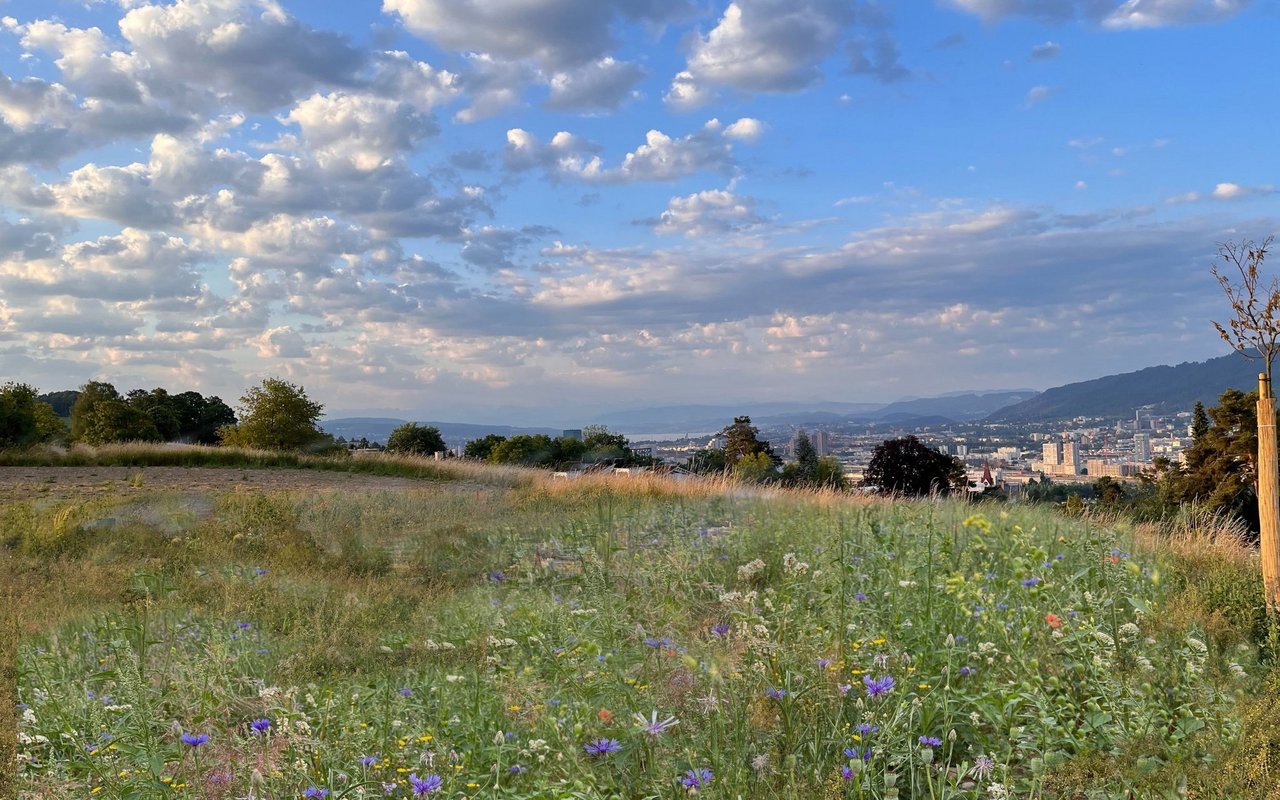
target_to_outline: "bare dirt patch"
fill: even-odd
[[[124,497],[160,490],[176,490],[203,493],[243,490],[260,492],[283,491],[369,491],[421,488],[446,485],[404,478],[351,473],[306,470],[162,467],[113,467],[0,467],[0,502],[59,497]]]

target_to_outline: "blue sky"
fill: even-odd
[[[810,400],[881,401],[969,389],[1038,387],[1225,352],[1209,323],[1226,309],[1208,270],[1219,241],[1266,238],[1280,228],[1278,5],[1246,0],[980,0],[886,3],[797,0],[393,0],[359,3],[184,0],[165,3],[0,0],[0,373],[52,391],[102,377],[124,389],[159,385],[236,396],[266,375],[294,379],[335,412],[392,412],[419,418],[566,424],[600,411],[669,403]]]

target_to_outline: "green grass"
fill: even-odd
[[[88,503],[33,500],[0,508],[0,537],[18,634],[17,685],[24,712],[17,786],[34,797],[298,797],[313,787],[335,797],[411,796],[410,776],[440,775],[440,798],[675,798],[691,794],[681,779],[713,773],[697,793],[712,798],[988,798],[1265,797],[1275,707],[1257,656],[1251,553],[1232,540],[1062,519],[1043,509],[986,509],[950,503],[879,503],[827,494],[746,494],[726,486],[643,481],[511,479],[506,471],[480,483],[506,488],[315,494],[228,492],[184,513],[176,493]],[[894,678],[894,688],[873,698],[864,680]],[[592,756],[585,745],[616,739],[619,752]],[[196,748],[182,742],[183,733],[210,737]],[[657,734],[644,726],[676,720]]]

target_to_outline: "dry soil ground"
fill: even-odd
[[[236,469],[165,467],[0,467],[0,503],[34,498],[91,497],[108,495],[120,497],[156,490],[176,490],[202,493],[209,492],[233,491],[238,487],[260,491],[287,490],[314,491],[343,491],[391,490],[431,484],[427,482],[403,478],[308,470]]]

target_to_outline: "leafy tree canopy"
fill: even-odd
[[[876,447],[864,476],[863,485],[874,488],[882,493],[912,496],[921,496],[935,493],[944,494],[967,487],[967,481],[963,464],[958,459],[926,445],[913,435],[884,441]]]
[[[317,427],[324,405],[310,400],[303,387],[277,378],[266,378],[259,386],[250,388],[240,400],[240,420],[238,424],[222,428],[220,432],[223,443],[232,446],[274,450],[295,450],[322,447],[329,438]]]
[[[431,426],[420,426],[416,423],[408,422],[395,428],[389,435],[386,445],[387,452],[421,455],[428,455],[438,452],[446,451],[447,447],[438,428]]]

